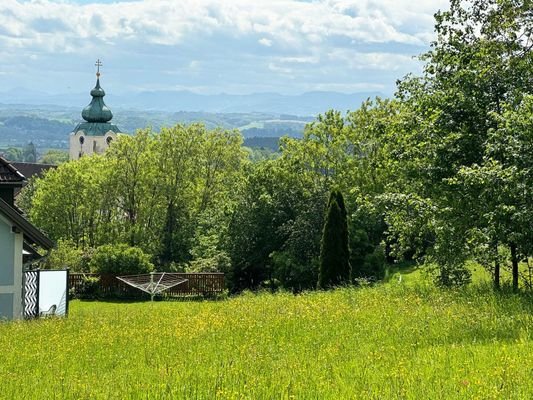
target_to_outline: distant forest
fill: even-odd
[[[133,133],[139,129],[150,127],[156,132],[163,127],[181,123],[189,124],[196,122],[202,122],[209,128],[222,127],[226,129],[238,129],[245,139],[245,146],[250,147],[263,148],[277,151],[279,138],[285,136],[298,138],[302,136],[305,124],[312,121],[313,117],[301,117],[289,115],[277,115],[264,113],[220,114],[197,112],[179,112],[175,113],[155,112],[143,112],[124,110],[117,110],[113,121],[123,130],[128,133]],[[34,144],[38,153],[43,153],[50,149],[68,149],[68,135],[80,121],[79,111],[57,107],[50,107],[40,108],[36,106],[0,106],[0,152],[5,153],[8,148],[16,148],[21,149],[30,143]]]

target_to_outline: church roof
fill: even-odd
[[[100,73],[98,69],[96,85],[90,92],[92,98],[91,103],[82,110],[82,117],[86,122],[79,123],[72,133],[83,131],[86,136],[101,136],[110,131],[116,133],[120,133],[120,129],[115,125],[109,122],[114,118],[111,110],[106,105],[103,99],[105,92],[101,86],[99,81]],[[98,68],[101,64],[100,61],[97,62]]]
[[[104,136],[107,132],[111,131],[115,133],[121,133],[120,129],[116,125],[109,123],[95,123],[85,122],[77,125],[73,132],[76,133],[82,131],[88,136]]]
[[[99,78],[97,78],[96,87],[92,89],[90,93],[93,98],[90,104],[83,109],[82,114],[83,119],[88,122],[95,123],[107,123],[112,119],[113,115],[111,111],[105,104],[103,98],[105,96],[105,92],[100,85]]]
[[[26,179],[11,163],[2,157],[0,157],[0,185],[21,186],[25,183]]]

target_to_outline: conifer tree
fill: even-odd
[[[330,196],[323,231],[321,244],[320,265],[318,286],[321,288],[328,288],[351,282],[351,267],[349,261],[348,234],[347,214],[342,194],[338,191],[333,191]]]

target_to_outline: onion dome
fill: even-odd
[[[103,98],[105,96],[105,92],[100,85],[99,78],[98,76],[95,88],[91,90],[90,94],[93,98],[91,102],[88,106],[83,109],[82,114],[82,118],[86,121],[92,123],[106,123],[110,121],[113,117],[111,110],[105,105]]]
[[[104,136],[110,132],[119,134],[121,131],[117,126],[109,122],[114,117],[111,111],[105,104],[103,98],[105,95],[105,91],[101,88],[99,80],[100,76],[100,72],[99,68],[103,65],[99,59],[94,66],[98,67],[96,75],[97,77],[96,86],[91,91],[92,100],[90,104],[82,110],[82,116],[85,121],[77,125],[73,132],[75,134],[82,131],[87,136]]]

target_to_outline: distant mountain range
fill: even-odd
[[[105,100],[112,110],[118,108],[135,109],[147,111],[186,112],[235,113],[245,113],[258,112],[307,116],[319,114],[333,108],[341,111],[356,110],[364,100],[378,96],[385,97],[379,92],[361,92],[348,94],[336,92],[309,92],[298,95],[285,95],[274,93],[258,93],[246,95],[219,94],[215,95],[206,95],[198,94],[188,91],[148,91],[125,95],[115,95],[108,92]],[[33,106],[42,105],[52,105],[81,108],[90,102],[89,90],[84,93],[74,93],[54,95],[22,88],[18,88],[4,92],[0,92],[0,103],[5,104],[29,105]]]

